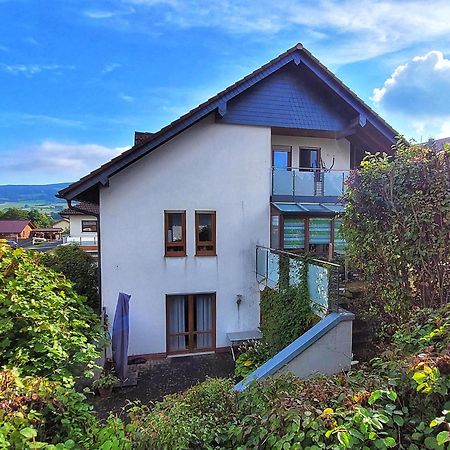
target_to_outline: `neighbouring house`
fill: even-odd
[[[59,228],[63,230],[63,234],[65,232],[69,232],[70,226],[70,220],[66,218],[62,218],[53,223],[52,228]]]
[[[155,133],[137,133],[135,146],[61,191],[58,196],[67,200],[93,203],[99,207],[101,287],[102,303],[112,323],[119,292],[131,293],[129,354],[157,357],[221,350],[229,347],[228,333],[257,329],[259,325],[260,290],[255,275],[257,246],[287,250],[293,253],[310,252],[326,259],[344,247],[339,232],[340,223],[335,214],[344,208],[339,199],[345,188],[345,180],[351,169],[358,166],[366,151],[384,151],[391,154],[398,133],[371,109],[310,53],[300,43]]]
[[[446,144],[450,145],[450,137],[446,137],[448,138],[435,139],[431,138],[424,144],[426,145],[437,150],[442,150],[445,144]]]
[[[28,239],[32,230],[36,228],[32,222],[28,220],[0,220],[0,238],[2,239],[13,240],[17,242],[24,239]]]
[[[98,255],[98,219],[99,209],[98,205],[84,201],[75,205],[75,204],[61,211],[60,215],[69,220],[69,234],[63,237],[63,244],[75,244],[79,245],[87,252],[96,258]]]

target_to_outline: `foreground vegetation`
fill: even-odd
[[[102,340],[102,332],[96,324],[96,315],[63,276],[40,264],[38,257],[21,249],[14,250],[1,245],[0,266],[0,308],[3,316],[0,324],[1,362],[3,369],[0,373],[0,447],[14,449],[173,449],[382,449],[390,448],[421,449],[445,449],[450,441],[449,411],[450,369],[450,304],[436,310],[416,309],[408,321],[399,326],[388,349],[369,364],[347,374],[303,380],[287,375],[269,379],[250,386],[245,392],[235,392],[233,380],[211,379],[180,394],[169,396],[154,405],[130,404],[126,412],[126,420],[111,417],[106,423],[101,423],[93,414],[84,394],[75,390],[75,381],[82,374],[90,371],[93,360],[99,355],[96,343]],[[16,322],[17,331],[9,325]]]
[[[55,270],[64,270],[38,256],[20,249],[13,250],[0,242],[0,421],[0,447],[14,449],[142,449],[309,449],[450,449],[450,327],[448,238],[450,230],[449,152],[434,154],[422,148],[414,150],[400,145],[396,162],[382,155],[370,157],[364,162],[362,171],[354,174],[350,181],[345,218],[350,256],[370,288],[360,306],[361,310],[378,323],[378,336],[385,339],[383,352],[367,364],[357,366],[347,374],[301,380],[287,374],[253,384],[243,392],[235,392],[233,380],[211,379],[180,394],[172,395],[153,405],[129,404],[122,418],[112,417],[102,424],[93,414],[84,394],[75,390],[78,377],[91,375],[104,338],[96,315],[74,285]],[[308,296],[303,283],[298,288],[268,292],[262,306],[266,338],[264,344],[246,349],[249,360],[266,359],[313,323]],[[242,360],[243,377],[252,365]]]
[[[384,154],[369,155],[361,164],[361,170],[352,173],[347,183],[346,205],[342,230],[348,243],[347,254],[348,262],[360,272],[367,287],[363,300],[356,305],[359,315],[373,320],[379,332],[390,334],[390,328],[407,320],[412,307],[427,307],[436,308],[448,302],[450,297],[450,257],[449,244],[450,222],[450,146],[439,152],[417,145],[407,146],[400,141],[396,148],[396,158],[391,158]]]

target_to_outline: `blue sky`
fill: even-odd
[[[134,130],[155,131],[300,41],[352,89],[405,136],[416,140],[450,136],[450,2],[439,0],[420,1],[330,0],[220,0],[0,0],[0,184],[24,184],[63,182],[77,179],[131,145]]]

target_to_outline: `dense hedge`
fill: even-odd
[[[100,425],[92,413],[85,396],[74,389],[76,377],[83,374],[88,375],[99,355],[98,348],[104,338],[98,317],[86,303],[86,299],[75,292],[71,284],[65,277],[42,265],[38,255],[21,249],[13,250],[0,240],[0,368],[0,419],[0,448],[21,449],[122,449],[131,448],[124,434],[124,424],[111,418],[105,425]]]
[[[86,303],[86,299],[75,292],[70,282],[63,276],[40,264],[39,256],[21,249],[13,250],[8,246],[0,242],[0,366],[19,367],[25,375],[37,375],[57,379],[69,378],[84,371],[89,371],[99,354],[98,348],[104,336],[97,316]]]
[[[99,311],[100,302],[98,288],[98,273],[97,265],[93,257],[76,244],[57,246],[53,251],[41,253],[41,262],[55,271],[64,274],[67,279],[71,281],[76,292],[82,296],[86,297],[88,305],[97,312]]]
[[[348,182],[348,190],[345,197],[346,205],[342,230],[348,245],[347,254],[353,264],[362,274],[368,286],[364,304],[360,305],[360,311],[384,324],[399,323],[406,320],[413,306],[428,307],[437,307],[447,302],[450,294],[450,254],[448,245],[450,232],[450,149],[437,152],[418,145],[408,146],[399,142],[396,147],[396,158],[391,158],[384,154],[369,155],[362,161],[360,170],[352,172]]]

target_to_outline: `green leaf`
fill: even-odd
[[[36,437],[37,436],[37,432],[34,428],[30,427],[27,427],[20,430],[20,434],[26,438],[27,439],[32,439]]]
[[[429,436],[425,439],[424,443],[427,449],[436,449],[438,448],[438,444],[436,438],[432,437],[434,436]]]
[[[387,394],[388,398],[393,401],[395,401],[397,398],[398,397],[396,392],[394,391],[389,391]]]
[[[337,432],[337,436],[338,440],[344,447],[345,448],[350,448],[350,436],[348,432]]]
[[[450,432],[448,431],[443,431],[439,433],[436,438],[438,445],[442,445],[447,442],[450,442]]]
[[[372,393],[368,399],[368,403],[371,405],[375,403],[381,396],[382,394],[380,390],[377,390],[373,392]]]
[[[402,427],[404,424],[404,420],[401,416],[397,415],[395,415],[393,416],[393,420],[398,426]]]
[[[395,439],[389,436],[390,437],[386,437],[384,440],[385,445],[389,448],[392,448],[396,446],[396,442]]]

